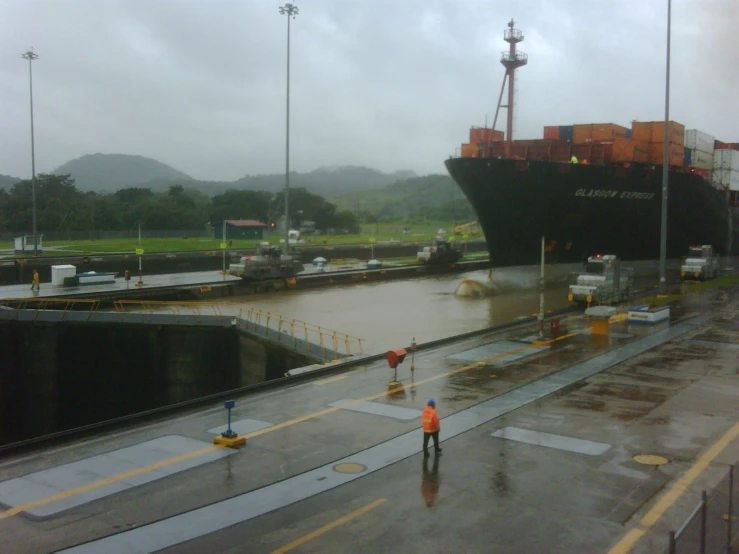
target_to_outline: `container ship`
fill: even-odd
[[[699,130],[687,130],[680,122],[667,122],[667,165],[665,161],[665,121],[633,122],[630,128],[611,123],[594,123],[544,127],[541,140],[512,140],[515,70],[528,62],[527,56],[515,49],[524,37],[511,20],[504,36],[510,49],[502,53],[501,62],[506,69],[498,106],[508,108],[507,132],[495,130],[496,117],[492,128],[471,128],[469,142],[461,145],[461,153],[446,160],[447,170],[473,206],[484,233],[493,267],[538,264],[542,235],[545,239],[546,263],[576,263],[598,253],[616,254],[623,260],[652,260],[659,259],[663,170],[668,170],[667,258],[682,258],[693,244],[711,244],[718,255],[739,255],[739,143],[724,143]],[[507,80],[508,84],[508,106],[500,105]]]

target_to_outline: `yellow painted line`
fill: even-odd
[[[120,474],[73,489],[68,490],[55,495],[17,506],[4,512],[0,513],[0,520],[16,515],[21,512],[78,494],[99,488],[103,486],[117,482],[133,476],[141,474],[207,453],[222,447],[222,445],[214,445],[146,466]]]
[[[310,533],[277,550],[272,551],[271,554],[283,554],[300,546],[324,534],[329,531],[350,521],[358,517],[383,504],[387,501],[384,497],[377,500],[357,510],[338,519],[333,522]]]
[[[492,361],[533,348],[536,345],[526,345],[521,348],[494,356],[490,358],[415,382],[408,385],[401,385],[380,393],[360,399],[351,401],[259,430],[241,436],[248,439],[291,426],[302,422],[329,414],[350,406],[384,397],[403,390],[412,386],[414,387],[474,368],[483,366]],[[214,445],[133,470],[98,481],[48,497],[21,505],[0,513],[0,520],[16,515],[26,510],[91,490],[166,466],[224,447],[224,445]],[[555,338],[554,341],[565,339],[577,333],[572,333]]]
[[[609,552],[609,554],[627,554],[636,543],[664,514],[716,457],[735,439],[739,436],[739,422],[728,431],[707,451],[697,461],[643,517],[635,528],[630,530]]]
[[[341,380],[345,379],[349,376],[347,375],[340,375],[338,376],[321,380],[317,381],[312,384],[316,385],[323,385]]]

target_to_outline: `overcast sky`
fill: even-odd
[[[519,48],[529,55],[529,64],[517,72],[517,106],[513,138],[541,138],[542,126],[607,121],[629,126],[631,120],[663,119],[667,0],[296,0],[301,13],[291,23],[291,169],[303,172],[327,165],[362,165],[388,171],[411,169],[420,174],[445,173],[443,162],[467,138],[470,125],[484,125],[486,114],[492,122],[504,71],[499,61],[506,24],[513,17],[526,38]],[[50,171],[73,158],[98,152],[151,156],[199,179],[233,180],[247,174],[284,172],[285,162],[285,106],[287,19],[279,14],[277,0],[0,0],[0,174],[30,177],[29,64],[19,56],[33,45],[40,58],[33,63],[34,103],[37,172]],[[739,2],[735,0],[673,0],[671,118],[727,141],[739,142]],[[497,127],[505,128],[504,109]]]

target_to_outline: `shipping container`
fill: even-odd
[[[684,160],[684,165],[692,167],[710,170],[713,169],[713,155],[699,150],[686,148],[684,150],[687,154]]]
[[[684,160],[683,162],[685,167],[690,167],[691,165],[692,160],[691,149],[690,149],[686,147],[684,149]]]
[[[483,127],[472,127],[470,130],[470,143],[473,144],[485,143],[495,141],[500,141],[504,140],[504,135],[503,131],[499,131]]]
[[[721,169],[712,171],[712,184],[716,187],[727,188],[733,191],[739,191],[739,171],[726,169]]]
[[[632,139],[624,138],[614,139],[613,146],[613,156],[612,161],[617,162],[631,162],[648,163],[649,159],[649,147],[647,142],[639,141]]]
[[[712,154],[715,148],[715,138],[712,136],[697,130],[685,130],[685,147],[690,149]]]
[[[574,126],[571,125],[567,126],[560,126],[559,131],[559,136],[560,140],[563,140],[569,142],[573,142],[574,136]]]
[[[720,141],[716,141],[715,145],[715,149],[722,149],[739,150],[739,143],[724,143]]]
[[[670,121],[668,125],[668,142],[677,145],[684,146],[685,140],[685,128],[682,124],[672,121]],[[664,143],[664,121],[656,121],[652,123],[651,129],[652,133],[650,142],[655,143],[660,142]]]
[[[682,144],[676,144],[670,143],[668,146],[668,165],[673,166],[682,166],[684,161],[684,148]],[[664,152],[664,144],[659,142],[654,142],[649,145],[649,163],[657,165],[662,165],[664,160],[663,158]]]
[[[625,127],[611,123],[599,123],[593,124],[592,131],[592,141],[611,141],[616,138],[625,138],[627,129]]]
[[[573,126],[573,144],[584,144],[592,142],[593,124],[578,124]]]
[[[632,138],[632,129],[627,129],[626,132],[626,138]]]
[[[714,152],[714,158],[713,169],[722,169],[739,170],[739,151],[727,149],[719,149]]]
[[[544,126],[543,139],[556,139],[556,140],[560,139],[560,126]]]
[[[632,137],[634,140],[648,143],[651,142],[652,130],[652,122],[641,122],[634,121],[632,124]]]
[[[461,158],[470,158],[477,157],[478,153],[478,146],[475,144],[461,144]]]
[[[572,154],[577,158],[579,163],[589,163],[592,156],[592,144],[573,144],[572,149]]]

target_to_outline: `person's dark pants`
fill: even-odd
[[[428,448],[429,438],[432,437],[434,445],[435,452],[441,452],[441,449],[439,447],[439,433],[438,431],[431,433],[424,432],[423,445],[423,450],[424,454],[428,454]]]

